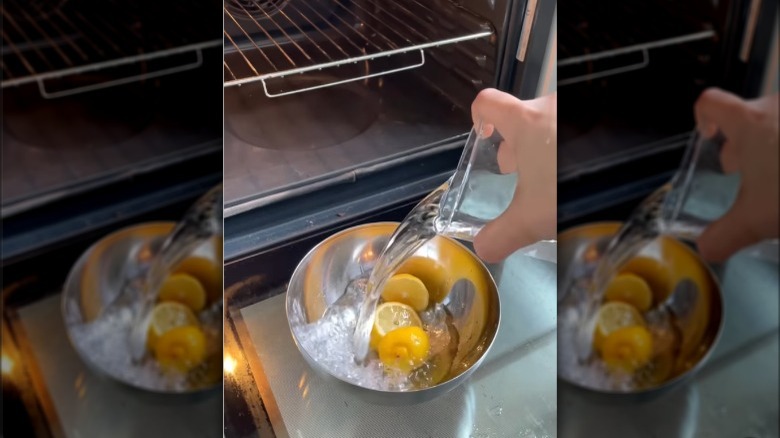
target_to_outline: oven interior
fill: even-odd
[[[33,1],[3,1],[2,64],[3,133],[2,144],[2,307],[4,432],[16,436],[107,436],[120,429],[138,435],[135,418],[142,417],[153,430],[148,436],[193,436],[201,433],[218,434],[221,427],[221,393],[203,394],[193,399],[159,397],[136,391],[91,372],[68,342],[60,309],[61,287],[78,257],[97,240],[118,229],[143,222],[177,220],[200,195],[221,181],[222,131],[218,109],[222,103],[221,22],[213,20],[213,2],[136,2],[124,0],[93,2],[82,0]],[[179,421],[184,412],[198,414],[186,425]]]
[[[559,88],[558,141],[559,215],[562,221],[586,214],[593,208],[593,202],[582,202],[582,197],[617,203],[629,197],[647,193],[664,181],[680,162],[683,150],[694,127],[693,104],[705,87],[717,85],[721,80],[726,34],[724,26],[728,2],[695,1],[691,2],[658,1],[648,2],[631,0],[615,4],[584,0],[561,9],[558,21],[558,84]]]
[[[212,2],[150,2],[62,0],[54,2],[3,1],[3,39],[2,78],[3,116],[2,214],[4,219],[92,189],[191,159],[221,149],[221,121],[202,109],[221,105],[219,57],[220,36],[209,13]],[[171,26],[173,18],[187,25]]]
[[[374,171],[440,150],[458,147],[471,124],[468,109],[477,90],[496,84],[508,3],[500,0],[491,9],[477,2],[397,0],[381,2],[375,0],[253,1],[227,0],[224,6],[225,36],[225,197],[227,217],[298,194],[353,179],[357,173]]]

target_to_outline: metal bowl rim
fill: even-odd
[[[685,372],[671,379],[664,382],[660,385],[635,391],[626,391],[606,390],[590,387],[567,379],[559,374],[557,378],[580,389],[610,396],[633,396],[648,395],[664,391],[693,376],[706,364],[720,340],[723,331],[725,319],[725,310],[722,285],[710,266],[683,241],[672,236],[660,236],[672,239],[679,243],[704,266],[717,291],[717,300],[719,304],[721,314],[714,337],[706,353],[698,360],[696,364]],[[624,222],[616,221],[598,221],[577,225],[566,229],[558,234],[558,242],[562,240],[560,236],[582,229],[601,226],[621,226]]]
[[[127,387],[149,393],[170,396],[191,396],[211,392],[223,385],[222,380],[210,386],[174,391],[169,391],[137,385],[116,376],[105,370],[94,362],[89,356],[78,347],[72,336],[70,328],[65,319],[67,314],[65,290],[71,290],[70,286],[75,280],[74,276],[82,271],[87,258],[102,241],[128,232],[138,228],[169,225],[172,229],[176,225],[176,221],[154,221],[135,224],[120,228],[105,235],[97,240],[82,253],[74,264],[69,273],[64,284],[60,305],[65,331],[71,346],[85,365],[91,370]]]
[[[467,377],[479,367],[489,352],[494,343],[500,329],[501,313],[500,295],[497,284],[491,273],[482,260],[460,242],[446,236],[437,235],[436,237],[446,239],[457,245],[463,250],[471,253],[488,277],[496,299],[497,314],[496,327],[487,346],[480,357],[468,368],[458,375],[433,386],[403,391],[396,391],[376,389],[364,387],[343,379],[321,366],[316,367],[321,371],[325,372],[328,376],[352,387],[367,391],[389,395],[404,394],[416,394],[441,389],[445,386],[450,385],[449,390],[454,389]],[[324,239],[307,252],[305,256],[299,262],[290,278],[295,278],[304,265],[306,260],[328,242],[344,234],[363,228],[392,225],[397,227],[401,222],[384,221],[361,224],[350,227],[333,234]],[[318,364],[305,349],[301,346],[293,328],[290,324],[290,299],[289,282],[287,287],[285,301],[285,308],[288,325],[297,349],[313,363]]]

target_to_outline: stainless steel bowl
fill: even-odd
[[[203,370],[194,378],[188,377],[184,386],[169,387],[161,381],[155,385],[146,384],[147,379],[136,378],[129,372],[120,372],[115,368],[106,365],[107,361],[98,359],[94,350],[85,346],[82,330],[85,324],[96,321],[107,306],[112,306],[128,279],[136,278],[145,271],[167,235],[175,227],[175,222],[155,222],[140,224],[121,229],[99,240],[83,253],[69,273],[62,293],[62,313],[69,339],[74,349],[88,367],[99,374],[132,387],[149,392],[171,394],[194,393],[217,388],[221,384],[222,350],[221,345],[212,347]],[[216,260],[218,256],[213,245],[205,244],[192,254]],[[217,337],[221,340],[221,323]],[[139,376],[142,370],[138,367]]]
[[[288,286],[286,298],[287,317],[296,346],[305,360],[314,371],[339,381],[342,387],[367,401],[378,404],[395,405],[420,403],[440,396],[462,384],[482,363],[495,338],[499,326],[500,308],[498,289],[490,273],[481,261],[468,249],[454,240],[438,236],[428,242],[413,255],[412,259],[427,261],[437,268],[433,270],[425,269],[416,271],[412,264],[402,266],[398,271],[414,274],[426,283],[432,297],[438,297],[450,313],[462,312],[462,301],[448,296],[451,286],[463,277],[473,280],[475,293],[465,294],[471,297],[464,321],[467,333],[460,333],[460,338],[469,340],[461,345],[456,357],[464,358],[459,367],[438,384],[427,388],[404,391],[384,391],[359,386],[335,375],[313,359],[300,342],[295,327],[307,323],[312,323],[321,318],[327,307],[332,304],[344,293],[347,286],[353,280],[366,277],[371,270],[398,223],[373,223],[353,227],[329,237],[312,249],[298,265]],[[436,283],[436,275],[447,280]]]
[[[604,395],[609,399],[620,401],[625,397],[640,400],[652,398],[677,386],[697,373],[705,364],[721,335],[724,321],[723,296],[718,280],[708,265],[687,245],[671,237],[663,236],[650,243],[637,255],[654,260],[667,267],[668,278],[664,278],[654,290],[664,290],[668,295],[683,278],[690,278],[698,285],[699,298],[693,311],[694,322],[682,328],[682,344],[680,354],[674,363],[670,378],[656,386],[628,392],[607,390],[588,386],[580,382],[570,380],[559,373],[559,379],[565,383],[585,391]],[[559,296],[559,311],[569,273],[595,261],[599,258],[609,240],[622,224],[618,222],[600,222],[573,227],[559,234],[558,270]],[[655,296],[656,300],[663,300],[665,296]],[[567,347],[558,342],[559,350]]]

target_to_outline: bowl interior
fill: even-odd
[[[449,312],[458,310],[447,307],[458,301],[447,299],[452,286],[461,279],[467,279],[475,286],[466,306],[465,322],[459,329],[459,344],[452,370],[440,385],[467,371],[482,358],[493,341],[498,328],[500,308],[497,288],[488,270],[474,254],[458,242],[438,236],[428,242],[400,267],[396,273],[407,273],[417,277],[425,283],[432,301],[442,302]],[[304,324],[314,323],[322,317],[326,309],[344,294],[348,284],[354,280],[367,277],[398,223],[376,223],[354,227],[331,236],[311,250],[298,265],[289,284],[287,294],[287,316],[297,345],[310,363],[311,358],[301,345],[297,328]]]
[[[675,358],[670,360],[663,381],[656,386],[635,391],[642,392],[661,388],[672,384],[697,369],[710,353],[720,334],[723,323],[723,301],[719,284],[711,270],[695,251],[680,241],[666,235],[654,240],[622,268],[643,278],[648,284],[653,294],[654,306],[666,299],[680,281],[687,278],[693,281],[698,287],[699,295],[689,323],[681,328],[682,338],[679,353]],[[608,241],[618,230],[622,224],[615,222],[582,225],[569,229],[559,234],[559,268],[558,272],[559,296],[559,313],[572,305],[568,295],[570,281],[595,268],[596,263],[605,249]],[[575,385],[602,392],[608,391],[589,387],[581,382],[573,381],[561,373],[561,378]]]
[[[102,321],[101,313],[116,300],[122,290],[131,279],[138,278],[146,272],[153,257],[158,251],[165,238],[175,225],[172,221],[136,225],[116,231],[93,244],[79,259],[70,272],[63,291],[62,302],[63,317],[68,335],[76,351],[91,368],[118,381],[143,390],[164,393],[188,393],[213,388],[219,383],[221,376],[221,345],[216,345],[217,338],[221,340],[221,324],[216,328],[200,314],[207,337],[208,358],[200,376],[194,379],[188,375],[186,382],[170,386],[165,378],[154,379],[147,376],[155,372],[152,367],[145,366],[131,367],[121,363],[121,359],[102,345],[108,342],[96,338],[97,330],[108,330],[107,322]],[[221,267],[217,260],[218,255],[212,242],[207,242],[196,249],[191,255],[211,260],[216,266]],[[122,341],[127,334],[117,334],[115,330],[106,331],[106,338]],[[117,312],[116,321],[129,317],[130,308]]]

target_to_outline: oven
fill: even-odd
[[[284,290],[299,260],[322,239],[348,227],[365,222],[400,221],[415,204],[453,174],[471,124],[470,103],[481,89],[494,86],[527,100],[555,89],[554,1],[390,0],[224,1],[225,176],[225,436],[393,436],[426,432],[435,437],[475,433],[555,433],[555,384],[541,385],[520,398],[510,396],[500,382],[518,378],[518,371],[552,377],[555,350],[554,313],[546,313],[520,329],[522,335],[503,342],[480,375],[464,387],[424,406],[394,410],[348,398],[308,371],[292,341],[284,310]],[[527,295],[528,302],[507,304],[512,307],[552,309],[552,293]],[[547,279],[555,264],[540,262],[538,276]],[[522,404],[522,415],[508,414]],[[498,276],[502,266],[489,267]]]
[[[629,1],[609,3],[585,0],[570,2],[558,15],[559,155],[558,215],[560,231],[581,224],[600,221],[623,221],[644,198],[668,180],[682,161],[683,151],[695,127],[693,104],[705,87],[718,86],[747,98],[778,92],[778,5],[771,1]],[[778,314],[778,246],[770,244],[745,250],[721,265],[711,266],[721,285],[725,299],[723,333],[706,366],[689,381],[673,391],[643,402],[608,403],[559,381],[559,418],[562,436],[759,436],[777,434]]]
[[[560,12],[558,31],[558,79],[559,93],[558,135],[559,223],[564,224],[583,220],[591,214],[630,199],[639,200],[666,181],[681,162],[683,151],[694,128],[693,104],[705,87],[718,86],[749,99],[777,89],[777,4],[770,1],[656,1],[652,2],[630,1],[614,5],[586,0],[573,2]]]
[[[220,433],[221,393],[194,399],[169,398],[134,390],[90,372],[67,340],[61,310],[61,293],[67,274],[82,252],[102,237],[125,226],[147,221],[178,220],[193,201],[222,180],[221,60],[221,21],[214,14],[218,6],[212,2],[136,2],[121,0],[91,2],[80,0],[34,1],[9,0],[2,3],[2,234],[2,331],[3,431],[10,436],[105,436],[142,430],[150,436],[195,436]],[[191,423],[183,426],[177,418],[199,412]],[[135,425],[138,417],[144,417],[147,423]]]

